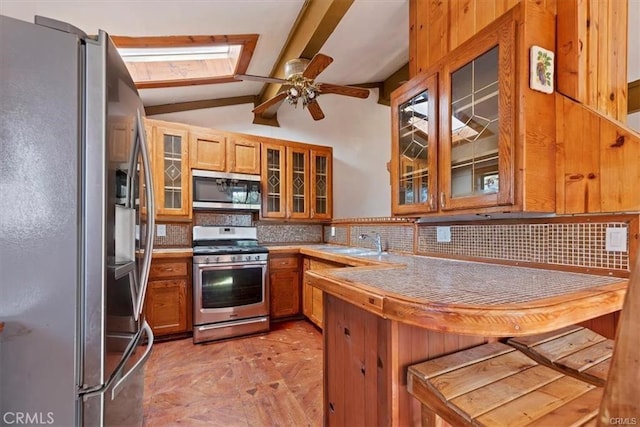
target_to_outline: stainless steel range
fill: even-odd
[[[242,335],[269,331],[269,313],[267,279],[267,268],[268,250],[258,244],[256,227],[194,226],[193,231],[194,256],[193,261],[194,313],[194,343],[233,337]]]

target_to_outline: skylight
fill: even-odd
[[[234,82],[233,75],[245,73],[257,41],[258,35],[235,35],[231,36],[181,36],[159,37],[129,37],[111,36],[138,89]]]

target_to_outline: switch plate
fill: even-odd
[[[157,224],[156,235],[158,237],[166,237],[166,225],[164,224]]]
[[[436,228],[437,238],[437,242],[442,243],[447,243],[451,242],[451,227],[449,226],[439,226],[437,227]]]
[[[331,226],[330,231],[330,233],[331,237],[335,237],[336,235],[336,230],[334,226]]]
[[[627,229],[625,228],[607,227],[606,230],[605,243],[606,251],[613,252],[627,252]]]

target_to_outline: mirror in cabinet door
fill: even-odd
[[[438,121],[437,108],[437,77],[437,72],[413,80],[393,92],[391,101],[392,121],[392,161],[391,165],[392,199],[392,210],[394,214],[407,214],[437,211],[437,125]]]

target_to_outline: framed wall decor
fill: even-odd
[[[538,46],[532,46],[530,50],[530,88],[539,91],[550,94],[554,92],[554,52],[551,51]]]

